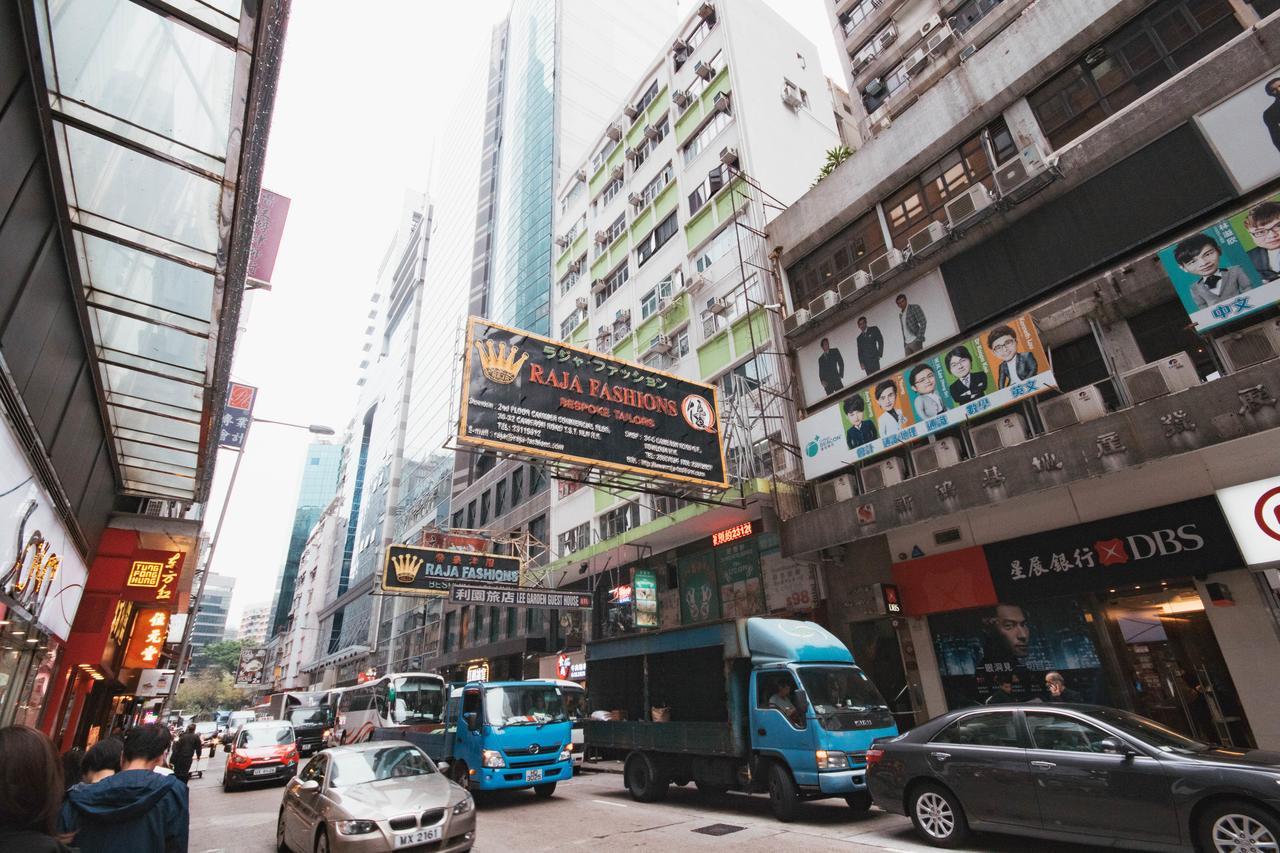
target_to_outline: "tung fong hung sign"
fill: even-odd
[[[464,444],[706,487],[728,488],[716,389],[712,386],[473,317],[469,320],[458,439]]]

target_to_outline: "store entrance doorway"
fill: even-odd
[[[1255,746],[1254,740],[1198,592],[1192,583],[1163,582],[1155,588],[1101,597],[1101,605],[1131,709],[1198,740],[1229,746]]]
[[[913,697],[909,689],[898,634],[891,619],[887,619],[849,623],[850,649],[856,663],[870,678],[887,702],[900,730],[905,731],[915,725],[916,719]]]

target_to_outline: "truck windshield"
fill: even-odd
[[[398,724],[406,724],[441,721],[444,701],[444,689],[442,680],[409,676],[396,679],[393,692],[392,713],[394,722]]]
[[[487,722],[493,726],[537,725],[553,722],[564,722],[569,719],[566,713],[564,699],[560,688],[550,685],[513,685],[487,688],[485,692],[485,709]]]
[[[321,707],[311,708],[291,708],[288,713],[288,720],[295,726],[324,726],[327,722],[327,714],[325,709]]]
[[[570,720],[577,722],[583,719],[586,714],[586,691],[580,688],[562,687],[562,691],[566,713]]]
[[[800,678],[816,717],[823,728],[833,731],[869,728],[892,724],[892,717],[887,704],[874,685],[860,669],[844,666],[813,666],[799,668]]]

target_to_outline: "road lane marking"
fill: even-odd
[[[593,799],[592,802],[623,808],[630,808],[627,804],[622,803],[618,803],[606,800],[598,799]]]

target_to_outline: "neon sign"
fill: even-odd
[[[741,523],[717,532],[713,534],[712,538],[713,548],[748,537],[753,533],[751,520]]]

